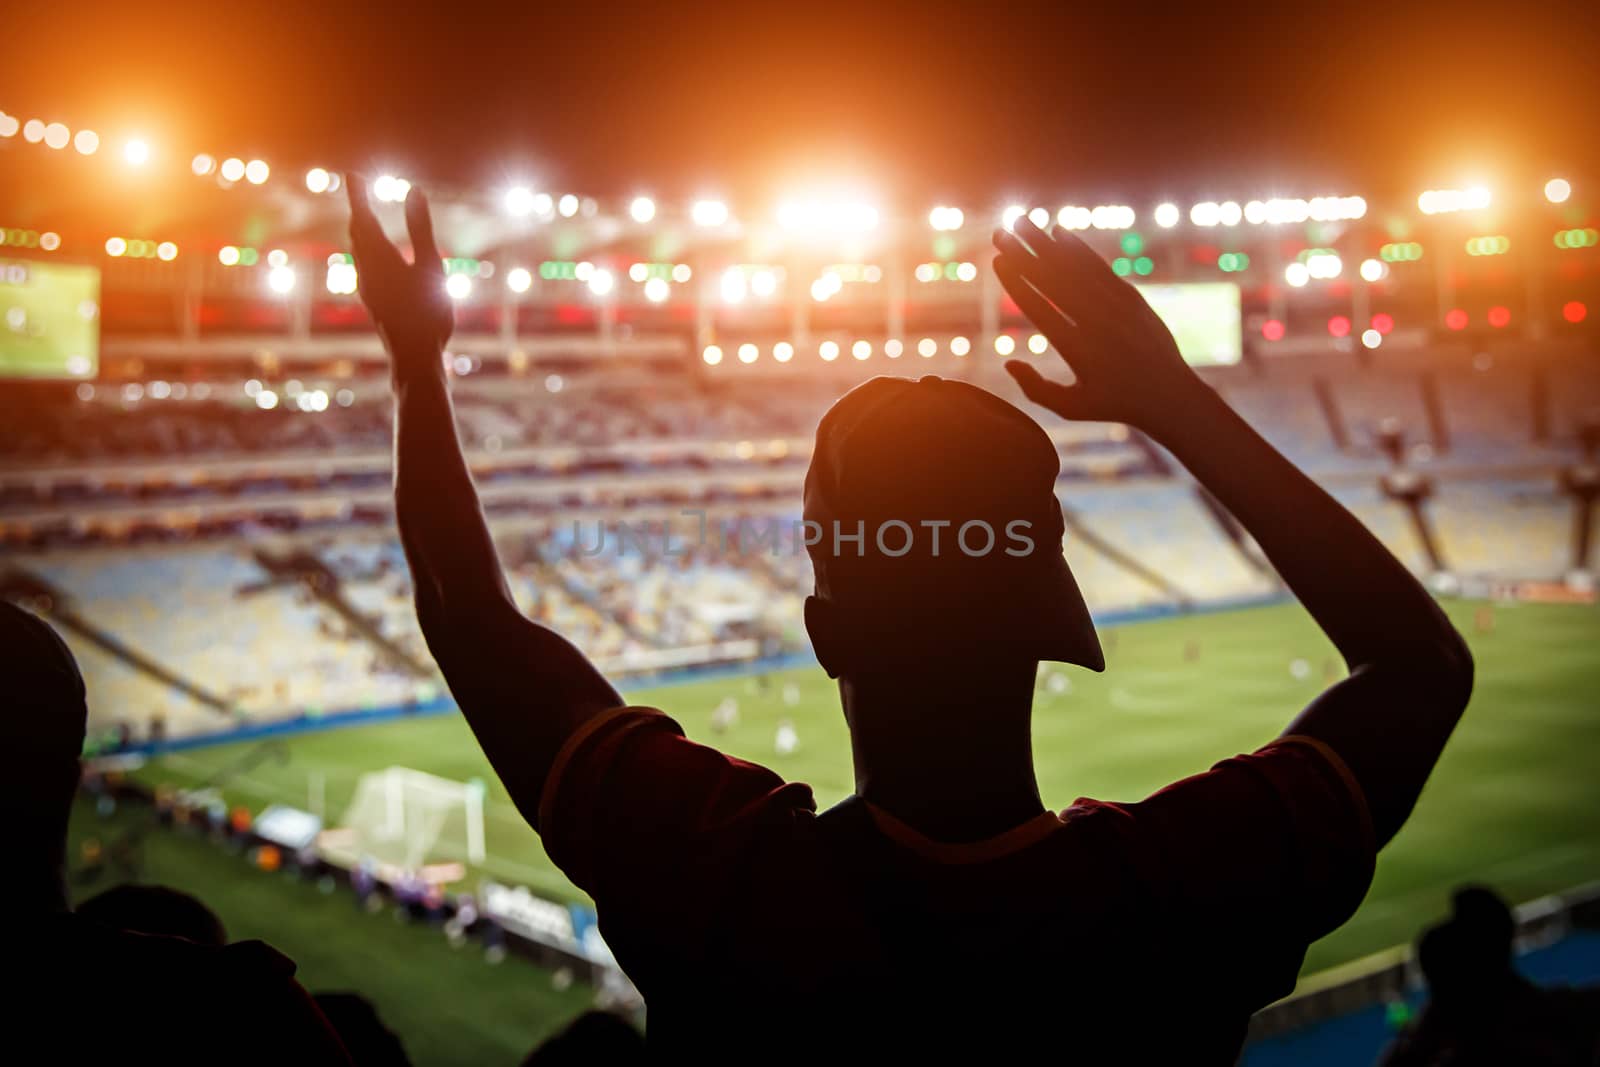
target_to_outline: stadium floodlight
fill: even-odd
[[[1465,189],[1438,189],[1424,191],[1418,198],[1418,207],[1425,214],[1431,215],[1488,208],[1493,197],[1489,189],[1481,186],[1475,186]]]
[[[1001,213],[1001,224],[1004,229],[1011,230],[1017,221],[1027,214],[1027,208],[1022,205],[1013,204],[1006,207]]]
[[[127,251],[128,246],[126,239],[115,236],[108,239],[105,243],[105,250],[108,255],[112,257],[122,257]]]
[[[259,389],[255,395],[255,401],[258,408],[265,410],[270,410],[276,408],[279,402],[279,397],[275,391],[264,389]]]
[[[1544,184],[1544,194],[1547,201],[1553,204],[1565,203],[1571,196],[1571,186],[1568,180],[1559,177],[1551,179]]]
[[[565,218],[570,218],[576,215],[580,209],[581,203],[577,196],[569,193],[562,196],[559,200],[557,206],[558,213]]]
[[[1046,209],[1042,207],[1035,207],[1028,212],[1028,218],[1035,226],[1041,229],[1045,229],[1050,226],[1051,217],[1050,212]]]
[[[503,202],[506,212],[514,217],[524,217],[530,214],[535,210],[534,193],[528,186],[518,185],[508,189],[503,196]]]
[[[207,176],[216,170],[217,162],[214,157],[206,153],[199,153],[192,158],[191,165],[191,172],[197,176]]]
[[[675,283],[680,284],[684,284],[690,281],[693,273],[691,268],[688,264],[682,263],[674,264],[671,270],[671,280]]]
[[[630,214],[634,221],[643,224],[652,221],[656,214],[656,206],[653,200],[646,196],[638,196],[631,201],[629,209]]]
[[[819,347],[819,355],[824,361],[831,362],[837,360],[840,354],[840,348],[836,341],[828,340],[821,343]]]
[[[36,119],[29,119],[22,128],[22,136],[27,143],[34,144],[40,143],[44,139],[46,126],[42,120]]]
[[[1095,229],[1129,229],[1136,223],[1136,212],[1132,207],[1125,205],[1098,205],[1090,212],[1091,224]]]
[[[1370,328],[1362,332],[1361,341],[1364,347],[1368,349],[1376,349],[1382,344],[1383,336],[1378,330]]]
[[[1190,212],[1190,220],[1194,225],[1204,227],[1212,227],[1218,225],[1220,221],[1220,205],[1215,202],[1207,201],[1198,203],[1192,206]]]
[[[1362,279],[1368,282],[1374,283],[1383,279],[1388,273],[1388,265],[1379,259],[1369,258],[1362,261],[1359,268],[1359,273]]]
[[[84,129],[77,132],[73,138],[74,148],[81,154],[86,156],[94,154],[99,148],[99,136],[94,130]]]
[[[956,276],[959,281],[964,282],[970,282],[975,280],[977,276],[977,268],[975,264],[969,261],[963,261],[956,267]]]
[[[773,348],[773,356],[774,360],[780,363],[788,363],[793,357],[794,353],[794,349],[792,344],[786,341],[782,341],[775,344]]]
[[[123,152],[124,160],[131,166],[142,166],[148,162],[151,154],[150,148],[147,142],[139,138],[133,138],[124,143]]]
[[[21,125],[20,120],[16,117],[0,111],[0,137],[10,138],[16,135]]]
[[[630,265],[628,272],[630,280],[639,283],[645,282],[649,276],[649,266],[643,262],[636,262]]]
[[[237,182],[243,179],[245,174],[245,161],[236,157],[230,157],[222,162],[219,171],[220,177],[227,182]]]
[[[357,273],[353,263],[341,256],[329,261],[325,285],[328,291],[333,294],[346,295],[355,293],[357,289]]]
[[[1156,207],[1153,213],[1155,223],[1162,228],[1173,228],[1180,220],[1180,210],[1175,203],[1165,202]]]
[[[959,357],[963,357],[969,354],[971,347],[970,340],[964,336],[957,336],[951,339],[949,346],[952,354]]]
[[[729,218],[729,210],[726,204],[720,200],[710,199],[702,199],[694,202],[691,208],[691,219],[697,225],[705,227],[715,227],[725,225]]]
[[[219,249],[218,256],[219,262],[224,266],[234,266],[239,264],[241,259],[241,254],[240,250],[237,246],[227,245]]]
[[[994,342],[994,346],[996,353],[1002,356],[1010,356],[1015,350],[1015,340],[1010,334],[1000,334],[995,337]]]
[[[932,209],[929,216],[929,221],[932,228],[938,231],[952,231],[961,229],[964,224],[964,214],[961,209],[953,206],[941,205]]]
[[[279,267],[287,265],[288,261],[288,253],[282,249],[273,249],[268,252],[267,259],[268,265],[272,267]]]
[[[325,168],[315,167],[307,171],[305,178],[305,184],[308,191],[315,194],[319,194],[328,191],[330,184],[330,174]]]
[[[45,129],[43,140],[47,147],[59,150],[65,148],[70,140],[70,130],[66,125],[58,122],[54,122],[47,125]]]
[[[1049,343],[1047,338],[1043,334],[1037,333],[1033,333],[1029,338],[1027,345],[1029,351],[1035,354],[1042,354],[1048,349]]]
[[[1287,265],[1284,274],[1286,283],[1292,287],[1304,287],[1308,282],[1311,276],[1306,264],[1296,261]]]
[[[819,235],[856,234],[869,232],[879,225],[879,211],[864,201],[853,199],[814,198],[785,201],[778,206],[777,219],[781,228],[802,234]]]
[[[615,279],[612,273],[608,270],[596,268],[587,281],[588,286],[592,294],[598,297],[605,297],[613,291],[615,284]]]
[[[760,298],[769,298],[775,293],[777,286],[777,275],[771,270],[763,269],[753,272],[749,279],[749,285],[750,291]]]
[[[178,247],[174,242],[168,241],[164,241],[157,245],[157,258],[163,261],[172,261],[178,256]]]
[[[287,266],[277,266],[270,269],[268,276],[268,286],[274,292],[281,295],[287,294],[293,290],[296,280],[294,269]]]
[[[445,280],[445,289],[447,294],[451,299],[459,301],[467,299],[472,293],[472,280],[468,275],[460,273],[450,273]]]
[[[531,288],[532,280],[532,273],[525,268],[517,267],[510,270],[507,274],[506,281],[508,288],[517,293],[525,293]]]
[[[255,159],[248,162],[245,169],[246,180],[252,185],[262,185],[267,181],[270,174],[270,169],[267,163],[259,159]]]
[[[709,345],[704,348],[702,355],[703,362],[708,365],[714,366],[718,364],[722,361],[723,355],[721,348],[716,345]]]
[[[859,339],[853,343],[851,351],[854,358],[859,361],[863,361],[869,358],[872,354],[872,346],[870,342],[864,339]]]
[[[1342,260],[1338,255],[1330,253],[1319,253],[1307,257],[1305,264],[1309,277],[1321,280],[1329,280],[1339,277],[1342,271]]]
[[[1062,207],[1057,214],[1057,223],[1064,230],[1081,230],[1089,228],[1093,224],[1094,214],[1092,209],[1079,206],[1068,205]]]
[[[651,303],[663,303],[670,297],[671,285],[665,278],[653,277],[646,281],[643,288],[644,297]]]
[[[372,193],[380,202],[397,203],[405,202],[410,190],[410,183],[405,179],[389,174],[383,174],[373,181]]]
[[[719,290],[722,301],[727,304],[734,305],[742,303],[747,295],[749,288],[748,281],[743,270],[736,266],[725,270],[721,276],[719,283]]]
[[[893,359],[899,358],[903,353],[903,343],[898,339],[891,338],[885,342],[884,349],[885,357]]]
[[[1218,205],[1217,219],[1222,226],[1238,226],[1242,218],[1242,210],[1238,202],[1228,201]]]
[[[759,349],[755,344],[746,342],[740,345],[737,350],[737,356],[740,362],[746,364],[751,364],[755,362],[759,356]]]
[[[924,358],[931,358],[937,353],[938,345],[934,339],[925,337],[919,340],[917,347],[918,354]]]

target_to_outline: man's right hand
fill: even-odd
[[[1072,234],[1049,235],[1024,217],[1016,222],[1018,232],[997,231],[994,240],[999,252],[993,265],[1005,289],[1073,371],[1076,381],[1070,385],[1044,378],[1028,361],[1012,360],[1005,365],[1029,399],[1068,419],[1123,422],[1160,437],[1162,429],[1190,409],[1190,401],[1204,385],[1182,358],[1169,331],[1137,290],[1116,276],[1094,251]]]
[[[350,233],[360,295],[388,345],[397,377],[417,371],[442,375],[441,351],[453,328],[453,316],[445,285],[443,263],[434,240],[432,224],[426,199],[420,191],[414,191],[407,197],[405,213],[413,250],[413,262],[408,263],[385,234],[370,204],[364,179],[349,173],[345,179],[351,213]]]

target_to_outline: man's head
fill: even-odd
[[[1102,670],[1104,660],[1087,608],[1062,554],[1063,522],[1054,488],[1060,469],[1056,448],[1038,425],[1012,405],[970,384],[930,376],[917,380],[879,376],[848,392],[822,419],[805,487],[804,516],[817,589],[807,604],[807,626],[823,666],[835,677],[950,660],[954,655],[971,665],[994,659],[1059,660]]]
[[[10,808],[31,813],[24,821],[19,863],[34,867],[13,885],[28,894],[51,891],[40,887],[59,888],[65,845],[66,824],[78,778],[78,762],[84,743],[87,715],[85,687],[73,656],[56,632],[42,620],[9,602],[0,600],[0,685],[4,686],[8,711],[2,734],[8,757],[8,773],[0,778],[0,797]]]

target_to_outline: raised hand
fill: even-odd
[[[1012,359],[1005,366],[1030,399],[1068,419],[1124,422],[1155,434],[1174,417],[1181,418],[1189,400],[1203,384],[1181,357],[1168,329],[1137,291],[1113,273],[1105,262],[1079,238],[1063,231],[1053,237],[1023,217],[1016,222],[1017,232],[997,231],[994,240],[999,252],[993,265],[1004,288],[1070,367],[1077,381],[1070,385],[1045,378],[1028,362]]]
[[[389,347],[398,374],[419,368],[437,372],[441,366],[440,353],[453,328],[453,315],[445,287],[443,263],[435,243],[426,197],[414,189],[406,199],[405,213],[415,261],[408,263],[383,231],[371,207],[364,179],[352,174],[345,179],[351,212],[350,233],[360,295]]]

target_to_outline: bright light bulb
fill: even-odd
[[[646,281],[643,291],[647,300],[653,303],[663,303],[669,298],[671,286],[666,279],[659,277],[653,277]]]
[[[777,362],[784,363],[788,362],[793,358],[794,352],[793,345],[785,341],[774,344],[773,351],[773,357]]]
[[[705,363],[713,366],[718,364],[722,361],[723,355],[721,348],[716,345],[707,345],[703,351],[702,358]]]
[[[950,342],[950,349],[953,354],[959,357],[966,356],[970,351],[971,346],[969,339],[963,336],[956,336]]]
[[[123,151],[124,158],[127,163],[134,166],[141,166],[148,162],[150,155],[150,149],[146,141],[135,137],[125,143]]]
[[[74,148],[80,153],[87,156],[95,153],[99,146],[99,136],[95,131],[86,129],[78,132],[73,139]]]
[[[640,196],[633,199],[630,205],[630,214],[635,221],[641,224],[650,222],[656,215],[656,204],[648,197]]]
[[[472,281],[468,275],[457,273],[452,273],[445,279],[445,286],[446,292],[451,299],[458,300],[463,300],[469,297],[472,291]]]
[[[296,278],[294,270],[287,266],[278,266],[271,269],[268,276],[268,285],[271,290],[281,295],[289,293],[295,286]]]
[[[752,343],[745,343],[740,345],[737,351],[737,355],[740,362],[747,364],[755,363],[759,355],[759,351],[756,345]]]
[[[224,181],[237,182],[244,178],[246,166],[243,160],[235,157],[231,157],[223,161],[220,168],[220,175]],[[381,185],[384,179],[380,178],[377,185]]]
[[[723,301],[728,304],[735,305],[743,302],[748,292],[748,282],[743,271],[737,267],[730,267],[722,274],[719,284],[720,294]]]
[[[1157,225],[1163,228],[1170,228],[1176,225],[1180,219],[1180,211],[1177,205],[1169,202],[1158,205],[1155,210],[1153,216]]]
[[[256,185],[264,184],[268,179],[271,170],[266,162],[258,159],[250,161],[246,166],[245,171],[246,180],[251,184]]]
[[[1029,351],[1035,354],[1043,354],[1047,349],[1049,344],[1048,339],[1042,334],[1036,333],[1031,335],[1028,341],[1028,347]]]
[[[519,185],[508,189],[504,196],[504,206],[507,213],[515,217],[527,216],[535,210],[534,197],[533,191],[529,187]]]
[[[1544,185],[1544,195],[1549,203],[1564,203],[1569,199],[1572,192],[1570,182],[1562,178],[1552,178]]]
[[[316,167],[307,171],[305,178],[306,189],[311,192],[317,194],[326,192],[330,185],[330,176],[327,170],[320,167]]]
[[[1015,341],[1013,337],[1007,334],[1000,334],[994,340],[994,348],[998,355],[1005,356],[1009,356],[1015,351]]]
[[[590,291],[597,296],[605,296],[613,290],[615,283],[614,277],[610,271],[601,269],[595,269],[589,279],[588,284]]]
[[[729,210],[726,204],[718,200],[705,199],[696,201],[691,207],[691,220],[698,226],[713,227],[720,226],[726,223],[729,217]]]
[[[508,271],[506,280],[508,288],[517,293],[525,293],[530,289],[532,282],[532,274],[525,268],[518,267]]]

